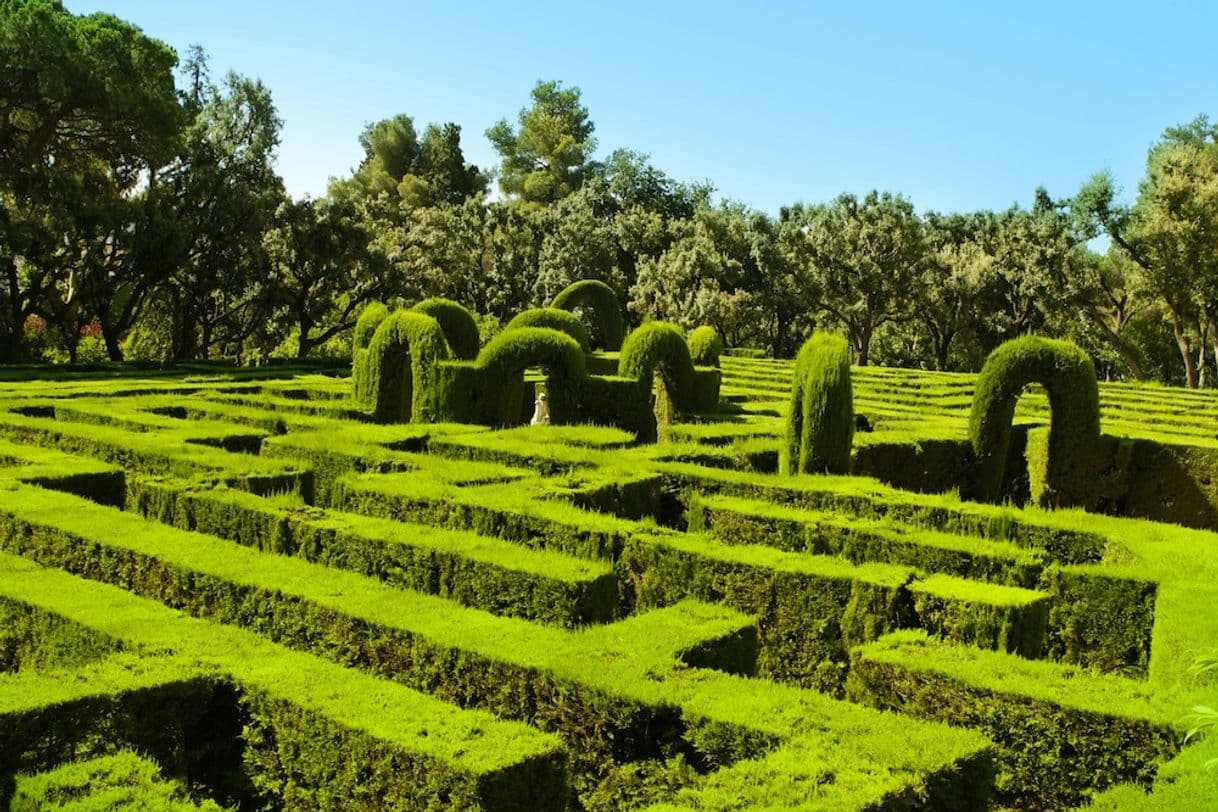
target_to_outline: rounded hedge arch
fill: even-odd
[[[379,422],[432,422],[437,415],[434,373],[437,363],[449,358],[449,347],[439,323],[434,318],[418,312],[403,310],[390,315],[381,322],[367,348],[365,384],[371,392],[374,418]]]
[[[445,336],[453,357],[462,360],[473,360],[478,354],[481,342],[477,323],[472,313],[462,305],[450,299],[439,297],[433,297],[421,301],[413,306],[412,310],[432,317],[438,322]]]
[[[377,329],[390,313],[386,305],[378,301],[374,301],[365,306],[359,317],[353,330],[352,343],[352,373],[354,396],[357,402],[366,405],[371,405],[372,394],[367,385],[367,349]]]
[[[712,366],[718,368],[720,364],[720,357],[725,351],[724,342],[718,331],[713,327],[705,325],[695,328],[689,335],[687,344],[694,364],[700,366]]]
[[[1026,336],[1003,343],[989,355],[978,377],[970,417],[970,435],[975,461],[973,497],[987,502],[1000,499],[1015,409],[1025,385],[1040,383],[1048,393],[1051,415],[1045,478],[1045,488],[1053,494],[1053,501],[1063,505],[1082,502],[1092,483],[1088,481],[1093,472],[1092,462],[1100,441],[1100,418],[1098,385],[1094,365],[1086,353],[1072,342],[1033,336]]]
[[[625,321],[617,295],[609,286],[600,280],[590,279],[575,282],[555,296],[550,307],[570,312],[576,309],[590,310],[594,316],[595,333],[601,350],[614,351],[621,348],[625,332]]]
[[[848,474],[850,469],[853,435],[855,424],[853,406],[850,347],[845,338],[837,335],[818,333],[805,342],[797,355],[783,443],[780,449],[780,470],[783,474],[814,473]]]
[[[525,326],[504,331],[486,344],[475,362],[481,370],[486,386],[499,387],[500,422],[509,425],[522,406],[519,402],[523,388],[523,372],[530,367],[541,367],[547,375],[547,394],[551,418],[554,423],[572,423],[578,415],[581,384],[585,376],[585,350],[569,335],[554,328]]]
[[[577,342],[582,352],[590,352],[591,344],[589,334],[586,328],[577,316],[565,310],[553,307],[528,309],[515,316],[504,328],[504,332],[525,328],[549,328],[566,334]]]
[[[659,375],[664,390],[660,393],[669,404],[657,404],[681,411],[693,409],[694,369],[687,342],[681,330],[671,323],[654,321],[645,323],[633,331],[622,344],[619,360],[619,376],[639,381],[648,390],[655,375]]]

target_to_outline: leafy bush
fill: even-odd
[[[852,441],[855,427],[849,345],[841,336],[818,333],[804,344],[797,356],[789,408],[785,425],[785,439],[780,449],[780,471],[785,474],[812,473],[849,473]]]
[[[1073,343],[1034,336],[1027,336],[1006,342],[991,353],[978,377],[970,417],[970,437],[975,457],[974,497],[987,502],[999,500],[1016,405],[1026,385],[1039,382],[1048,392],[1052,416],[1044,475],[1044,500],[1059,505],[1087,504],[1100,440],[1099,394],[1094,365],[1088,356]]]
[[[559,293],[552,301],[551,307],[568,311],[577,309],[589,310],[594,314],[593,333],[597,339],[598,349],[613,351],[620,349],[625,333],[625,323],[619,301],[613,290],[604,282],[589,279],[575,282]]]
[[[478,324],[473,314],[467,308],[452,300],[440,297],[432,297],[419,302],[410,309],[435,318],[443,331],[453,357],[462,360],[471,360],[477,356],[481,344]]]
[[[576,341],[583,352],[590,352],[590,338],[587,330],[579,319],[567,311],[552,307],[525,310],[512,319],[504,329],[506,331],[529,327],[553,329],[568,335]]]

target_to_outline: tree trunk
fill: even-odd
[[[122,351],[116,330],[110,323],[108,318],[100,320],[103,340],[104,340],[109,360],[115,362],[121,362],[124,360]]]
[[[0,363],[15,363],[23,360],[25,355],[24,346],[25,339],[24,332],[25,319],[22,304],[15,257],[7,257],[4,262],[6,277],[8,312],[2,315],[6,323],[5,332],[8,333],[9,339],[0,344]]]
[[[1191,346],[1185,330],[1182,316],[1173,313],[1173,320],[1174,336],[1184,364],[1186,386],[1191,389],[1197,389],[1197,372],[1193,357]]]
[[[860,327],[856,335],[856,349],[858,353],[858,357],[857,362],[859,366],[867,366],[868,364],[870,343],[872,338],[873,330],[872,325],[868,324]]]

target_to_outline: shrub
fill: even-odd
[[[523,387],[523,373],[527,367],[542,367],[547,374],[547,393],[552,421],[556,423],[572,423],[578,413],[580,386],[585,376],[584,351],[574,338],[555,329],[540,327],[510,327],[486,345],[475,362],[481,370],[484,388],[497,391],[499,403],[502,409],[500,422],[505,425],[515,422],[521,408],[520,399]]]
[[[720,367],[720,356],[726,351],[723,340],[716,329],[710,326],[704,325],[694,329],[689,335],[688,345],[694,365]]]
[[[780,472],[790,475],[801,473],[848,473],[855,422],[854,418],[849,344],[841,336],[818,333],[806,342],[797,355],[789,409],[785,426],[785,439],[780,451]]]
[[[511,320],[504,329],[506,331],[529,327],[538,328],[548,328],[567,334],[577,342],[582,352],[590,352],[591,345],[588,331],[577,317],[565,310],[550,308],[535,308],[523,311]]]
[[[662,384],[660,397],[667,400],[676,411],[692,409],[694,368],[687,343],[683,334],[674,324],[656,321],[643,324],[629,335],[623,343],[619,360],[619,376],[633,379],[646,383],[658,374]],[[661,409],[665,409],[665,404],[658,404]]]
[[[433,422],[437,411],[436,402],[438,396],[434,380],[434,368],[439,361],[447,359],[449,351],[442,329],[433,317],[410,311],[399,311],[381,321],[367,349],[365,379],[363,383],[374,400],[374,418],[380,422]]]
[[[999,500],[1016,405],[1026,385],[1038,382],[1047,390],[1052,416],[1044,474],[1044,501],[1059,505],[1086,504],[1100,438],[1099,394],[1094,365],[1088,356],[1072,342],[1028,336],[1005,342],[989,355],[977,380],[970,418],[970,437],[975,458],[974,498],[984,501]]]
[[[433,317],[438,322],[444,334],[453,357],[462,360],[473,360],[477,355],[481,345],[478,325],[474,316],[467,308],[452,300],[440,297],[432,297],[419,302],[411,310]]]
[[[595,317],[593,333],[597,337],[599,349],[610,351],[618,350],[621,346],[625,332],[625,324],[620,304],[614,291],[606,284],[598,280],[590,279],[575,282],[559,293],[552,301],[551,308],[569,311],[577,308],[592,311]]]
[[[356,401],[365,406],[371,406],[374,398],[373,393],[368,387],[367,348],[380,324],[389,316],[389,309],[382,302],[371,302],[362,311],[353,330],[352,341],[352,375],[353,391]]]

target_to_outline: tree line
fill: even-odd
[[[524,109],[484,131],[501,163],[485,170],[466,161],[458,124],[419,124],[405,114],[371,124],[358,136],[364,159],[347,177],[332,179],[324,198],[291,199],[273,165],[282,127],[268,87],[232,72],[216,80],[198,46],[182,55],[111,14],[72,15],[56,0],[0,0],[0,347],[0,361],[259,358],[341,352],[360,309],[371,300],[407,303],[430,296],[451,297],[481,314],[488,332],[524,308],[540,305],[577,278],[601,278],[618,292],[632,320],[665,319],[686,328],[710,323],[733,345],[788,357],[818,328],[846,335],[858,362],[973,371],[999,342],[1030,332],[1069,338],[1086,348],[1105,376],[1206,386],[1218,382],[1218,128],[1205,118],[1167,129],[1152,148],[1133,204],[1122,203],[1108,174],[1098,174],[1066,200],[1035,189],[1030,205],[965,213],[919,212],[906,196],[880,191],[788,206],[773,215],[716,196],[711,182],[679,183],[635,150],[619,149],[598,160],[595,128],[578,88],[538,81]],[[1103,254],[1088,248],[1100,234],[1111,244]]]

